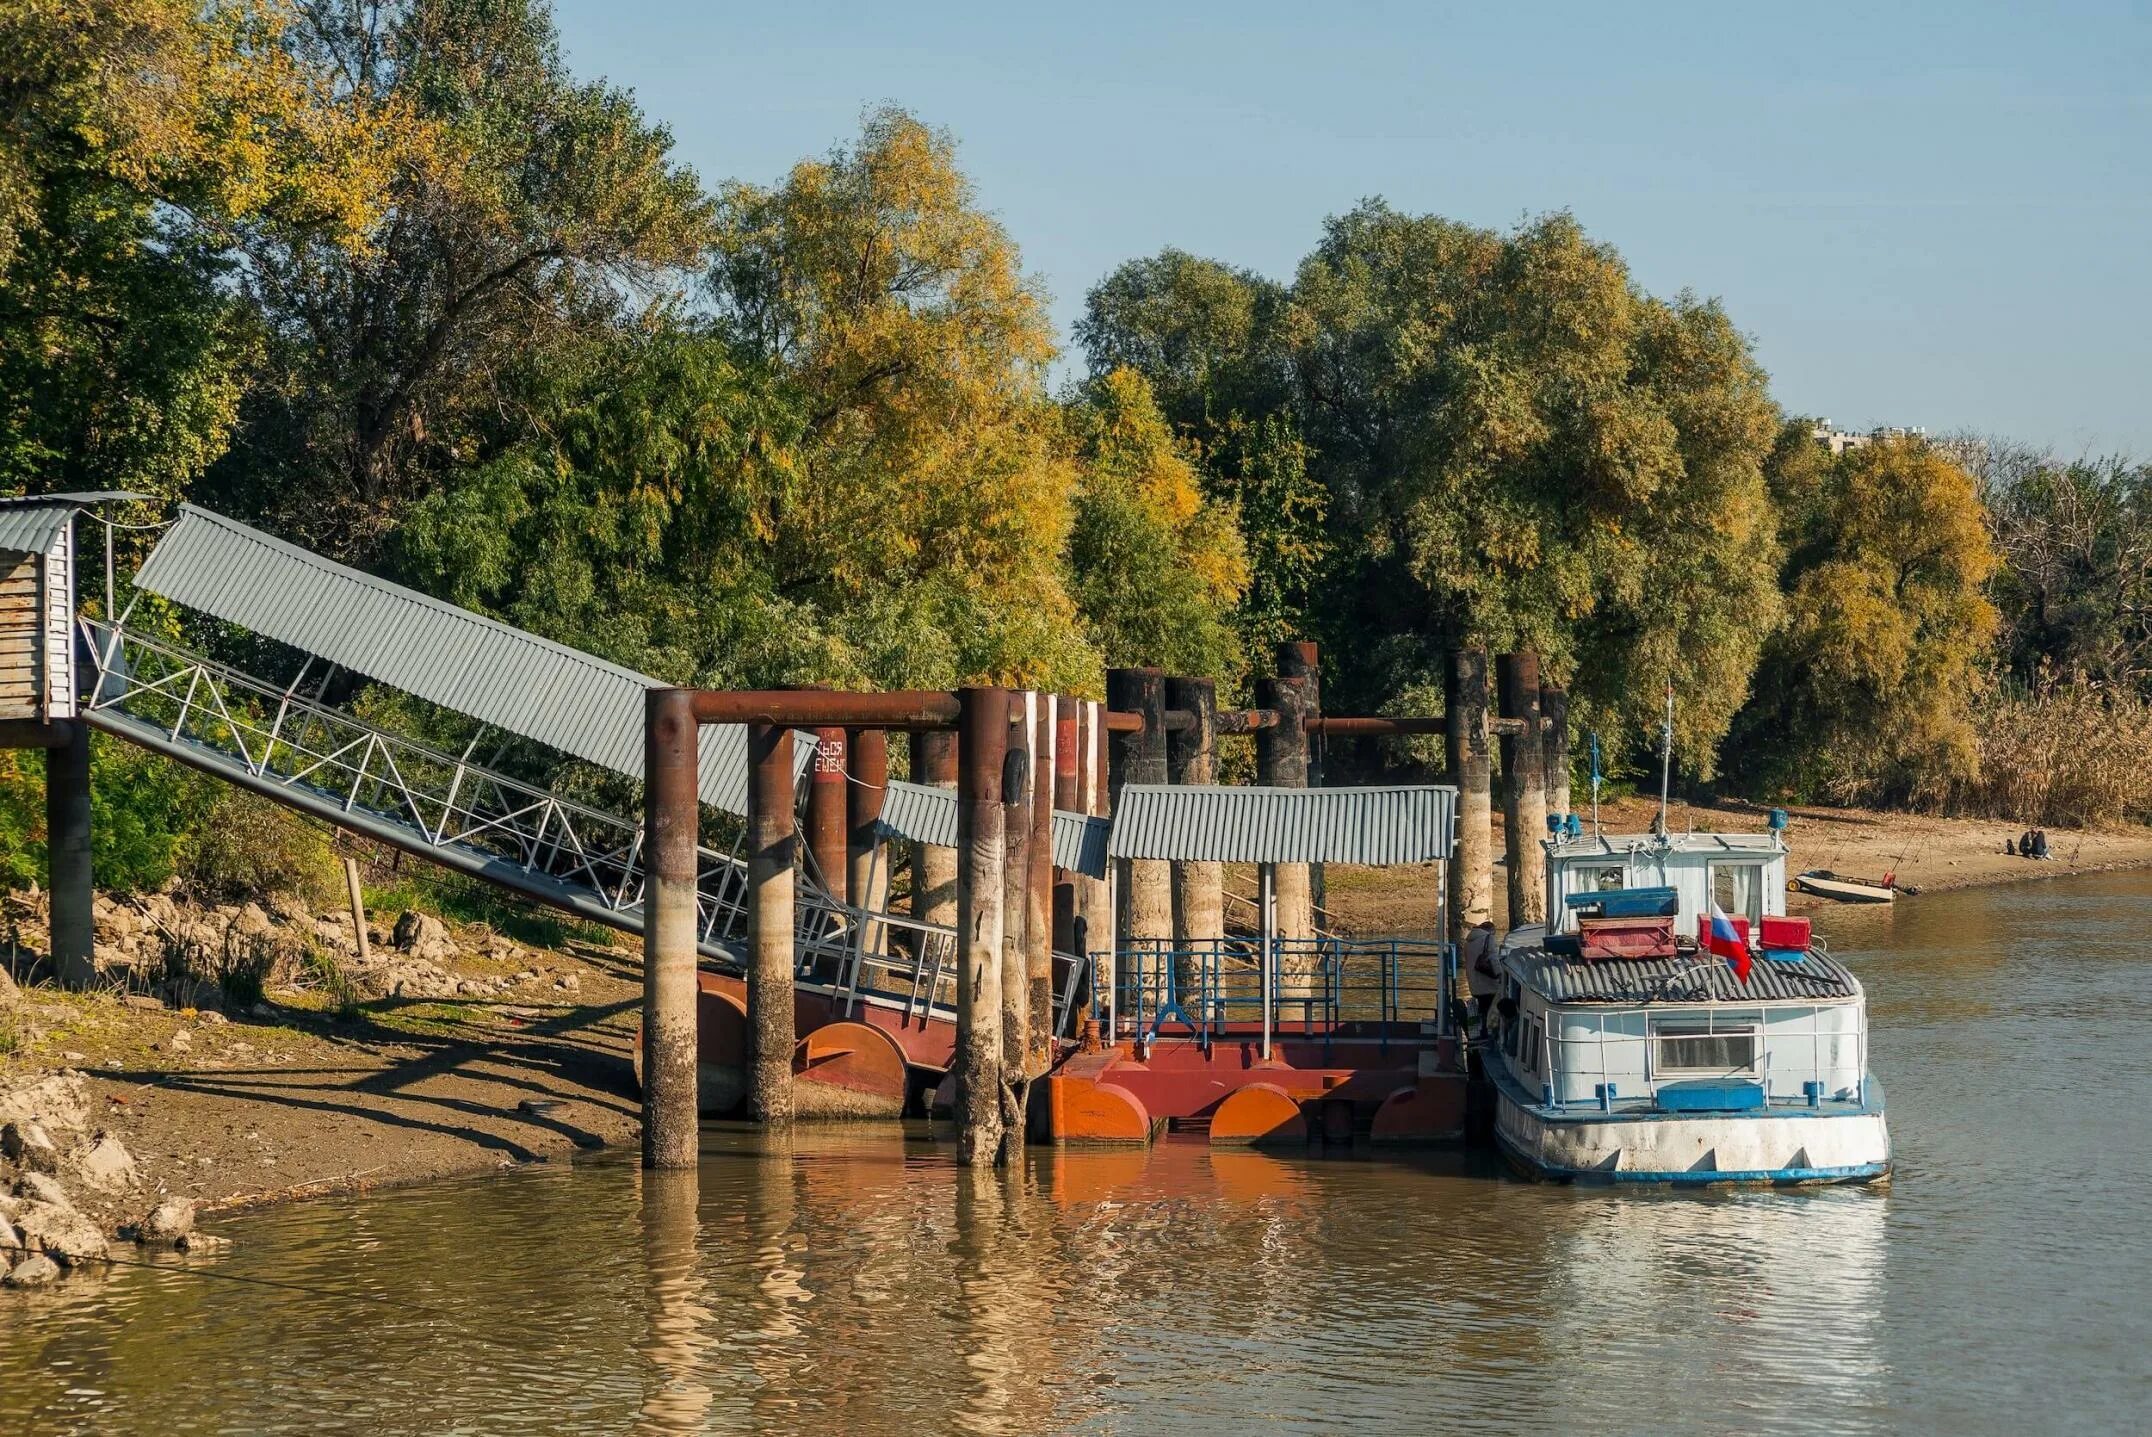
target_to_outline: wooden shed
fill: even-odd
[[[0,719],[45,723],[75,716],[77,690],[72,636],[75,565],[74,516],[85,505],[77,496],[0,500]]]

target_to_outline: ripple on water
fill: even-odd
[[[1320,1163],[1171,1143],[1147,1153],[1037,1153],[1016,1178],[959,1172],[941,1147],[892,1130],[804,1134],[783,1146],[712,1129],[699,1173],[649,1176],[616,1157],[416,1190],[295,1205],[221,1223],[240,1243],[223,1262],[127,1269],[13,1303],[0,1353],[0,1429],[128,1433],[856,1430],[862,1432],[1217,1431],[1486,1426],[1503,1431],[1704,1432],[2125,1430],[2146,1410],[2146,1239],[2126,1214],[2152,1177],[2152,1061],[2142,1037],[2152,881],[2142,878],[1915,901],[1830,931],[1869,986],[1901,1167],[1892,1189],[1700,1195],[1531,1187],[1475,1155]]]

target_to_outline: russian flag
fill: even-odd
[[[1732,921],[1714,900],[1711,909],[1709,926],[1705,936],[1705,943],[1708,951],[1727,960],[1739,980],[1745,985],[1749,981],[1752,959],[1748,946],[1741,938]]]

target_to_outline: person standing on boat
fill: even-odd
[[[1476,1030],[1483,1034],[1487,1031],[1489,1015],[1501,989],[1501,976],[1497,964],[1494,926],[1490,920],[1475,925],[1466,935],[1464,953],[1469,985],[1476,1007]]]

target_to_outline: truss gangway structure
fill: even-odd
[[[132,580],[136,589],[282,645],[303,660],[289,681],[277,681],[129,625],[133,604],[112,623],[79,616],[81,717],[104,732],[186,763],[249,791],[553,907],[640,934],[644,886],[641,818],[598,808],[475,761],[476,738],[458,754],[395,732],[325,701],[338,672],[402,693],[570,760],[609,770],[639,788],[642,776],[644,697],[659,680],[346,566],[198,506],[182,505]],[[955,929],[907,914],[852,906],[832,896],[804,846],[795,899],[798,982],[835,1014],[875,1006],[877,1022],[954,1025]],[[743,973],[747,880],[739,851],[700,847],[697,946],[708,967]],[[714,724],[700,734],[699,795],[710,809],[744,818],[747,786],[745,728]],[[894,781],[881,830],[890,838],[953,842],[954,794]],[[1103,873],[1103,821],[1056,814],[1056,862]],[[1058,953],[1057,1022],[1065,1026],[1080,961]],[[799,773],[811,759],[814,740],[797,735]]]

